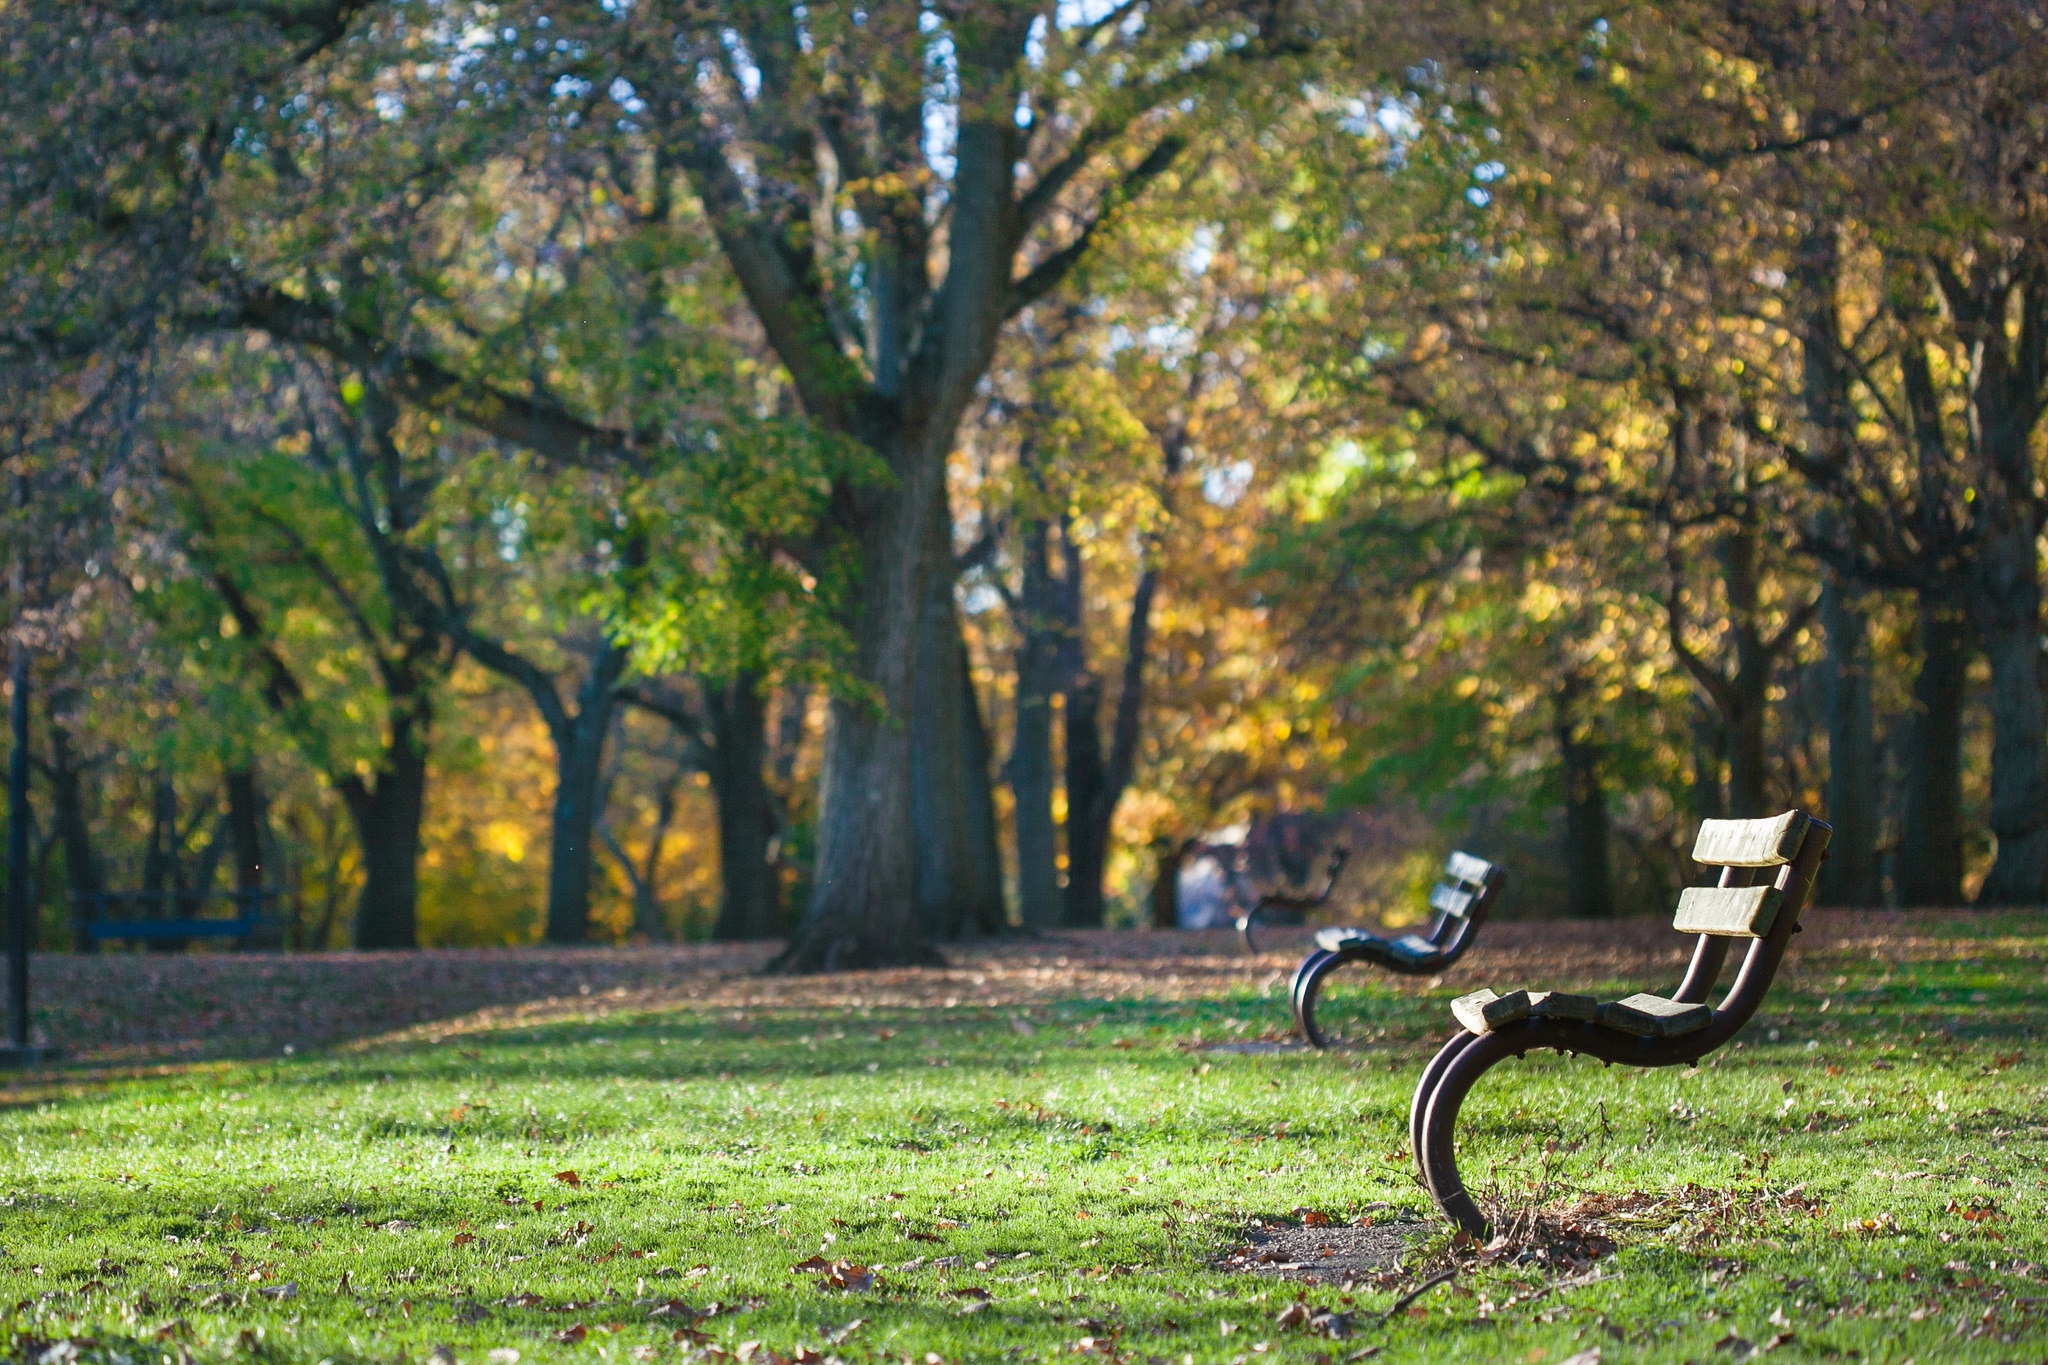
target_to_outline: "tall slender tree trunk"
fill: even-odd
[[[1727,811],[1725,783],[1723,777],[1726,749],[1726,730],[1717,712],[1706,704],[1696,704],[1690,725],[1693,751],[1692,795],[1695,819],[1701,820],[1725,818]]]
[[[1063,918],[1058,873],[1057,825],[1054,814],[1055,765],[1052,739],[1054,700],[1061,686],[1058,603],[1049,558],[1049,525],[1037,520],[1023,527],[1023,564],[1018,628],[1022,639],[1016,655],[1017,689],[1013,744],[1008,773],[1014,807],[1013,819],[1020,912],[1023,926],[1034,931],[1052,928]]]
[[[1774,662],[1773,652],[1765,645],[1759,625],[1760,589],[1757,530],[1746,523],[1722,539],[1719,549],[1731,611],[1736,666],[1731,689],[1732,703],[1724,717],[1727,730],[1730,805],[1736,818],[1754,818],[1770,813],[1767,792],[1768,769],[1765,728],[1769,681]]]
[[[1825,665],[1829,760],[1826,788],[1827,816],[1834,829],[1819,889],[1821,904],[1871,908],[1881,900],[1876,853],[1879,817],[1879,779],[1867,623],[1839,576],[1830,573],[1822,589],[1821,612],[1827,650]]]
[[[1103,925],[1106,909],[1102,885],[1107,853],[1107,827],[1095,817],[1108,796],[1109,782],[1100,729],[1101,684],[1093,674],[1085,672],[1067,682],[1064,727],[1068,816],[1066,824],[1067,880],[1065,891],[1065,922],[1069,927],[1092,928]]]
[[[390,739],[377,767],[368,780],[352,774],[340,787],[362,847],[365,880],[358,899],[353,941],[357,949],[409,949],[417,946],[417,872],[428,775],[427,742],[432,716],[432,700],[421,694],[394,699]]]
[[[960,703],[967,727],[966,761],[969,778],[969,814],[979,887],[971,902],[977,917],[971,927],[984,936],[1000,935],[1009,928],[1009,916],[1004,894],[1000,832],[994,797],[994,748],[973,679],[971,663],[964,638],[956,638]]]
[[[783,931],[779,877],[770,856],[779,823],[773,794],[766,780],[768,705],[760,676],[745,671],[722,683],[704,682],[706,721],[713,737],[706,763],[716,798],[723,900],[712,936],[721,941],[748,941],[777,936]]]
[[[1565,803],[1564,858],[1570,913],[1577,918],[1606,919],[1614,915],[1611,864],[1611,820],[1600,769],[1602,757],[1597,718],[1585,714],[1586,680],[1575,670],[1566,671],[1555,701],[1555,728],[1562,762]]]
[[[557,742],[557,782],[551,815],[550,861],[547,888],[545,941],[573,945],[589,938],[590,885],[594,863],[594,840],[602,780],[603,753],[609,726],[611,705],[601,700],[593,707],[581,708]]]
[[[627,650],[606,638],[596,646],[573,713],[562,710],[557,699],[551,708],[535,689],[544,687],[555,701],[554,680],[536,676],[525,680],[548,716],[557,759],[557,783],[551,818],[551,842],[544,937],[549,943],[574,944],[589,939],[590,889],[595,859],[595,832],[603,796],[603,756],[618,705],[617,686],[630,658]]]
[[[246,897],[261,890],[264,884],[265,809],[255,767],[251,763],[228,771],[225,784],[228,801],[227,831],[236,890]]]
[[[2038,576],[2036,536],[2028,532],[2000,532],[1984,548],[1978,568],[1979,586],[1975,603],[1978,633],[1990,666],[1993,731],[1990,826],[1997,841],[1996,859],[1978,895],[1979,905],[2036,905],[2048,901],[2048,726],[2044,726],[2041,659],[2041,590]]]
[[[1924,591],[1918,595],[1918,630],[1921,659],[1913,684],[1913,713],[1909,720],[1905,760],[1905,788],[1895,882],[1898,902],[1905,907],[1962,905],[1962,733],[1970,650],[1968,623],[1961,607],[1947,598]]]
[[[93,903],[88,899],[104,889],[100,862],[94,843],[84,792],[83,776],[68,729],[51,716],[49,723],[53,794],[52,809],[54,831],[62,847],[67,887],[76,924]],[[82,933],[74,935],[74,952],[93,952],[97,941]]]

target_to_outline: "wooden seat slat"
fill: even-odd
[[[1674,929],[1680,932],[1736,937],[1760,938],[1768,933],[1783,902],[1783,893],[1772,884],[1747,887],[1684,888],[1674,919]]]
[[[1694,862],[1707,866],[1736,867],[1771,867],[1784,865],[1796,855],[1804,839],[1810,818],[1801,811],[1794,810],[1766,819],[1703,821],[1692,854]]]
[[[1643,1038],[1674,1038],[1706,1028],[1712,1019],[1713,1009],[1705,1003],[1684,1003],[1645,993],[1640,993],[1616,1002],[1603,1003],[1600,1007],[1598,1021],[1601,1026]]]

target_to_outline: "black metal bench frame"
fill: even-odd
[[[1463,852],[1454,852],[1445,863],[1444,878],[1432,890],[1431,907],[1437,915],[1427,935],[1386,936],[1359,929],[1327,929],[1318,935],[1318,945],[1298,966],[1290,984],[1290,1001],[1300,1036],[1320,1050],[1331,1045],[1315,1018],[1316,1004],[1325,983],[1338,971],[1361,961],[1400,975],[1435,975],[1455,963],[1469,948],[1505,886],[1506,872],[1496,865]]]
[[[1728,1042],[1750,1021],[1766,996],[1807,903],[1832,832],[1829,824],[1808,818],[1797,850],[1779,862],[1746,866],[1724,865],[1718,885],[1726,889],[1773,885],[1781,894],[1772,924],[1761,937],[1721,930],[1700,933],[1687,973],[1669,1000],[1684,1005],[1705,1005],[1722,972],[1732,936],[1751,937],[1751,944],[1734,984],[1702,1028],[1674,1037],[1638,1037],[1597,1021],[1531,1017],[1479,1034],[1466,1029],[1450,1040],[1424,1069],[1410,1108],[1410,1138],[1423,1182],[1443,1212],[1459,1229],[1482,1240],[1492,1234],[1487,1220],[1465,1188],[1457,1169],[1453,1136],[1462,1104],[1478,1080],[1495,1065],[1538,1048],[1596,1057],[1605,1062],[1645,1068],[1693,1065]],[[1769,822],[1705,822],[1702,843],[1710,826]]]

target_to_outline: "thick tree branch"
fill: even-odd
[[[1119,209],[1136,199],[1151,182],[1166,172],[1184,149],[1185,143],[1177,135],[1162,138],[1135,167],[1128,171],[1104,195],[1095,212],[1067,245],[1053,252],[1023,276],[1011,283],[1005,307],[1005,315],[1010,317],[1057,288],[1088,251],[1097,232]]]

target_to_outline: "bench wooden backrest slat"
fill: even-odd
[[[1766,884],[1746,887],[1685,888],[1674,919],[1674,928],[1680,932],[1735,937],[1760,938],[1769,933],[1783,900],[1783,893],[1775,886]]]
[[[1802,845],[1810,819],[1804,812],[1794,810],[1766,819],[1703,821],[1692,855],[1693,861],[1705,866],[1738,867],[1776,867],[1791,861]]]
[[[1442,881],[1433,888],[1429,903],[1432,909],[1444,914],[1462,918],[1468,914],[1477,897],[1477,893]]]
[[[1447,860],[1443,873],[1447,880],[1459,883],[1476,890],[1483,887],[1493,868],[1489,862],[1460,851],[1453,851]]]

